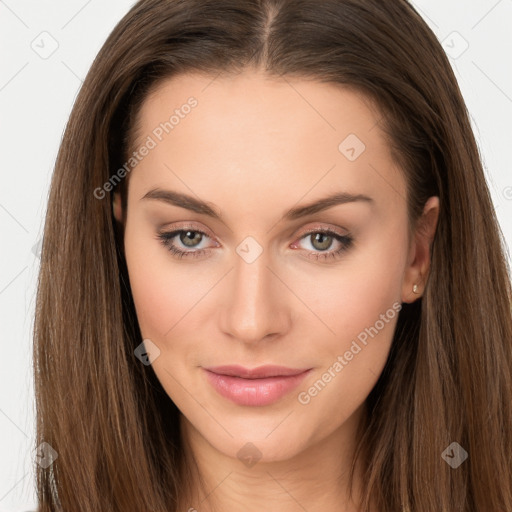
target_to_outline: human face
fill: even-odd
[[[136,147],[150,146],[129,176],[124,246],[132,294],[143,339],[149,339],[161,352],[151,364],[162,386],[192,427],[217,450],[233,458],[250,441],[267,461],[288,459],[347,427],[350,418],[359,413],[386,363],[401,303],[411,295],[411,251],[404,176],[390,156],[390,149],[377,123],[381,116],[361,94],[338,86],[314,81],[273,79],[248,71],[236,76],[206,77],[192,73],[171,78],[147,98],[141,109]],[[237,364],[250,370],[268,364],[306,371],[301,376],[254,381],[214,376],[206,368]],[[302,208],[334,194],[346,195],[350,200],[301,215]],[[191,196],[180,205],[158,198],[155,189]],[[191,203],[205,201],[208,207],[191,211]],[[162,125],[177,108],[172,128]],[[158,234],[184,231],[161,241]],[[191,96],[197,101],[193,108],[183,108]],[[177,257],[169,249],[187,252]]]

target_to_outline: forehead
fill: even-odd
[[[297,200],[309,193],[311,200],[322,190],[332,192],[333,187],[355,193],[376,194],[385,200],[396,199],[397,194],[405,198],[405,184],[401,173],[391,158],[389,145],[379,125],[382,115],[370,99],[356,90],[330,83],[286,77],[272,78],[257,72],[246,71],[237,75],[208,76],[197,74],[183,74],[164,81],[146,98],[138,115],[136,149],[151,139],[153,148],[141,160],[130,176],[130,188],[136,188],[139,199],[149,186],[190,187],[194,193],[210,198],[216,190],[222,196],[222,190],[235,191],[248,202],[257,195],[260,200],[273,194],[277,201],[290,195]]]

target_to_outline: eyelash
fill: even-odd
[[[189,228],[185,227],[181,229],[168,232],[162,232],[157,234],[157,238],[168,251],[174,256],[180,259],[184,257],[199,257],[206,253],[210,252],[211,248],[207,249],[192,250],[188,251],[183,251],[177,248],[171,242],[176,236],[182,233],[190,232],[202,235],[211,238],[204,232],[192,227]],[[313,229],[303,234],[299,240],[301,240],[312,234],[320,234],[330,236],[342,244],[339,249],[326,252],[310,252],[307,257],[316,260],[323,260],[334,259],[338,257],[352,246],[354,239],[349,235],[341,235],[329,229]]]

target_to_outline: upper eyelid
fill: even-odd
[[[208,230],[203,229],[193,225],[193,223],[182,223],[185,225],[180,225],[169,227],[170,228],[165,227],[160,229],[161,233],[173,234],[185,231],[190,231],[199,232],[213,239],[215,237],[210,234]]]
[[[323,226],[318,224],[300,231],[299,234],[294,236],[301,238],[311,233],[326,232],[342,237],[350,236],[349,230],[345,228],[337,228],[329,226]],[[161,232],[171,233],[185,231],[187,230],[199,232],[207,236],[212,239],[217,238],[212,235],[208,229],[204,229],[200,227],[195,226],[193,222],[184,222],[180,225],[174,226],[171,228],[162,228]]]
[[[350,236],[347,234],[342,234],[338,232],[331,228],[314,228],[306,231],[297,236],[297,240],[301,240],[307,236],[316,233],[323,233],[331,235],[342,238]],[[200,229],[191,227],[184,227],[182,228],[172,229],[168,231],[163,231],[162,233],[176,235],[180,233],[188,231],[197,232],[202,234],[213,240],[214,237],[211,236],[206,232]]]
[[[345,233],[341,233],[339,229],[328,227],[314,226],[314,227],[306,229],[305,231],[301,232],[300,237],[301,238],[309,234],[320,232],[325,232],[329,233],[334,234],[341,237],[348,236],[349,236],[348,230],[344,230],[347,232]]]

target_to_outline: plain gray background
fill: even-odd
[[[1,65],[0,70],[0,138],[2,142],[0,204],[0,333],[1,339],[0,376],[0,512],[14,512],[35,509],[36,503],[33,489],[34,429],[31,341],[36,283],[38,271],[38,244],[41,237],[49,183],[59,144],[73,102],[92,61],[110,32],[134,2],[125,0],[54,0],[50,2],[31,0],[0,0]],[[512,242],[512,181],[509,152],[512,141],[512,30],[512,0],[417,0],[414,4],[433,30],[449,55],[471,116],[497,212],[508,247]]]

